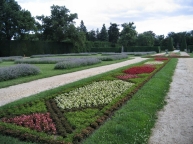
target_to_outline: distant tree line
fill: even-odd
[[[85,47],[85,43],[88,41],[93,42],[99,41],[104,42],[109,42],[113,45],[118,44],[123,47],[136,46],[156,46],[167,47],[170,40],[172,40],[172,44],[174,48],[178,48],[183,46],[184,39],[187,45],[193,45],[193,30],[189,32],[178,32],[180,33],[170,32],[166,37],[163,35],[157,35],[152,31],[147,31],[142,33],[138,33],[135,26],[133,22],[125,23],[121,24],[122,30],[120,31],[118,24],[114,23],[110,23],[110,27],[106,28],[105,24],[102,24],[102,28],[88,31],[82,19],[80,25],[76,27],[74,20],[79,18],[77,13],[70,13],[70,10],[64,6],[60,6],[56,5],[51,6],[51,16],[46,16],[42,15],[40,16],[32,17],[30,12],[21,8],[15,0],[0,0],[0,40],[25,40],[36,41],[59,42],[69,42],[73,43],[74,48],[81,49],[81,47]]]

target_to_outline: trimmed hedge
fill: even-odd
[[[94,52],[113,52],[120,53],[121,51],[121,47],[99,47],[97,48],[91,48],[91,50],[89,51]]]
[[[62,42],[52,42],[34,41],[0,41],[0,55],[1,57],[6,56],[10,56],[14,55],[15,56],[29,56],[39,54],[57,54],[70,53],[73,49],[73,45],[72,43]]]
[[[149,46],[133,46],[125,48],[124,47],[124,52],[142,52],[155,51],[158,53],[160,52],[160,47],[158,46],[151,46],[153,47]]]
[[[193,52],[193,45],[188,45],[188,50],[190,50],[190,53]]]

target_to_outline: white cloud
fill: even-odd
[[[156,19],[151,19],[144,21],[140,21],[135,23],[136,25],[136,31],[137,29],[138,33],[142,33],[142,32],[151,30],[158,35],[160,35],[164,34],[166,37],[169,32],[179,32],[188,31],[192,30],[193,21],[192,17],[188,16],[176,16],[174,17],[164,17]]]
[[[166,34],[171,31],[183,31],[190,30],[192,26],[192,22],[193,16],[192,11],[192,7],[189,3],[193,2],[190,0],[131,0],[32,0],[34,1],[28,0],[17,0],[19,5],[24,8],[30,11],[33,16],[42,15],[42,14],[46,15],[50,15],[50,8],[53,4],[61,6],[66,6],[70,11],[70,13],[78,13],[78,20],[76,20],[76,25],[79,26],[82,19],[88,30],[96,29],[97,28],[101,29],[104,23],[107,29],[111,22],[119,24],[131,22],[135,22],[136,28],[139,33],[145,31],[151,30],[158,34]]]

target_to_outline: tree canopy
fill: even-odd
[[[76,13],[72,14],[70,14],[70,11],[64,6],[60,6],[55,5],[51,6],[51,16],[43,16],[45,15],[40,16],[36,16],[36,18],[40,21],[41,21],[42,35],[43,40],[55,41],[59,41],[59,42],[64,40],[67,39],[68,35],[67,35],[69,28],[70,25],[73,24],[74,24],[74,20],[78,18],[77,14]]]
[[[108,32],[109,38],[109,42],[116,43],[117,43],[119,36],[119,28],[118,27],[119,25],[115,23],[110,23],[110,26]]]
[[[30,33],[30,31],[34,31],[35,29],[35,19],[32,17],[30,12],[26,10],[21,9],[21,8],[16,1],[12,0],[6,1],[8,0],[2,0],[1,2],[0,21],[0,39],[3,40],[20,39],[24,39],[24,35],[28,33]]]
[[[125,47],[136,45],[135,44],[137,36],[137,31],[134,29],[137,27],[135,27],[133,22],[129,23],[125,23],[121,25],[123,28],[120,34],[120,36],[119,43]]]

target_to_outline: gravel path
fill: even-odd
[[[152,129],[152,134],[149,140],[149,144],[193,144],[193,58],[180,58],[178,62],[177,66],[175,70],[172,83],[170,85],[170,89],[166,97],[167,104],[158,114],[158,119],[156,123],[155,128]]]
[[[0,89],[0,106],[1,106],[19,99],[26,97],[51,89],[70,83],[92,76],[116,69],[120,67],[140,62],[147,59],[148,58],[135,57],[135,59],[129,60],[122,62],[114,64],[104,66],[88,69],[75,72],[51,77],[37,80],[26,83],[21,84],[12,86],[5,88]]]

